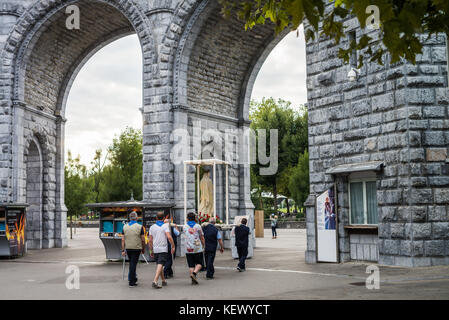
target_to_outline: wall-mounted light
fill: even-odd
[[[360,70],[353,67],[352,67],[348,73],[348,77],[349,81],[353,82],[356,81],[357,81],[358,78],[360,73]]]

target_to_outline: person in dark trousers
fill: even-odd
[[[221,234],[215,226],[216,219],[212,217],[209,219],[209,223],[203,228],[203,232],[205,240],[205,251],[204,255],[205,255],[206,268],[207,272],[206,275],[206,279],[214,279],[214,261],[216,253],[217,247],[217,241],[220,245],[220,252],[223,253],[224,251],[224,247],[222,238]]]
[[[169,218],[169,215],[167,215],[165,220],[164,223],[168,223],[170,226],[170,230],[173,240],[175,247],[175,251],[172,256],[171,254],[170,254],[166,263],[164,266],[164,275],[166,279],[172,278],[173,276],[173,265],[174,261],[173,261],[176,257],[177,238],[180,234],[180,233],[176,225],[170,225],[171,222]],[[171,252],[171,245],[168,241],[168,252]]]
[[[239,259],[239,263],[236,269],[240,272],[246,271],[245,261],[247,257],[248,253],[248,248],[250,229],[246,226],[247,222],[246,218],[241,219],[241,225],[234,228],[235,241],[235,245],[237,249]]]
[[[136,271],[138,261],[141,253],[144,254],[145,242],[144,231],[142,226],[137,223],[137,213],[134,211],[130,213],[129,218],[130,222],[124,226],[122,240],[121,244],[122,250],[122,257],[128,255],[129,261],[129,268],[128,279],[130,287],[136,287],[138,282]]]

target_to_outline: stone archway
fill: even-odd
[[[137,33],[143,52],[143,70],[144,78],[149,81],[158,74],[158,69],[154,67],[156,60],[156,53],[151,25],[144,13],[132,3],[116,0],[70,0],[70,1],[43,3],[38,2],[26,9],[17,22],[9,37],[2,54],[2,75],[13,79],[6,90],[12,93],[10,106],[3,105],[4,109],[10,108],[12,137],[9,160],[13,169],[9,187],[8,201],[23,202],[29,200],[33,202],[32,212],[38,212],[37,198],[28,195],[32,185],[31,176],[27,174],[30,169],[25,165],[27,148],[25,143],[36,130],[47,143],[44,171],[44,179],[45,199],[41,206],[41,223],[32,228],[45,233],[32,247],[61,247],[66,245],[66,209],[64,203],[64,134],[66,101],[72,84],[78,72],[91,56],[104,46],[117,39],[127,35]],[[76,5],[80,12],[80,29],[67,29],[66,24],[67,15],[64,9],[70,5]],[[35,151],[34,145],[30,144],[31,151]],[[149,103],[142,99],[144,105]]]
[[[277,36],[270,25],[258,27],[246,33],[243,22],[233,17],[227,19],[222,16],[220,5],[215,1],[205,0],[201,1],[181,1],[178,6],[163,42],[173,57],[172,75],[173,91],[173,130],[188,131],[192,136],[189,147],[191,158],[199,156],[193,143],[211,145],[207,132],[211,130],[216,131],[222,140],[212,142],[219,145],[218,149],[225,150],[224,143],[229,132],[233,132],[227,137],[235,142],[237,150],[233,150],[239,159],[233,162],[230,172],[230,219],[237,215],[248,215],[253,216],[254,208],[250,198],[250,176],[247,153],[248,153],[249,104],[253,86],[259,71],[272,49],[288,34],[288,29]],[[174,178],[175,202],[182,207],[182,165],[175,165]],[[218,194],[224,194],[224,173],[218,169]],[[221,151],[213,156],[220,158],[230,156],[226,151]],[[218,208],[224,208],[224,197],[218,197]],[[194,201],[188,201],[188,207],[194,208]],[[189,199],[195,190],[189,189]],[[195,179],[191,171],[189,181]]]

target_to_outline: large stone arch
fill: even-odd
[[[65,108],[67,97],[74,79],[87,60],[104,46],[121,37],[136,33],[141,44],[143,60],[144,96],[150,96],[151,84],[147,83],[159,77],[159,69],[157,63],[157,46],[151,25],[143,10],[132,1],[114,0],[69,0],[65,1],[36,2],[23,10],[9,34],[2,51],[2,76],[10,81],[2,82],[0,90],[11,100],[2,100],[2,111],[11,117],[9,128],[12,132],[8,159],[4,155],[1,160],[10,162],[11,171],[8,185],[10,191],[3,201],[26,201],[26,155],[28,137],[33,128],[39,128],[39,136],[46,140],[48,146],[43,170],[45,195],[42,214],[45,225],[43,238],[48,240],[42,242],[44,247],[61,246],[66,245],[66,209],[64,203],[64,140]],[[70,5],[76,5],[80,8],[81,25],[79,30],[70,30],[66,28],[65,22],[68,16],[64,9]],[[151,104],[148,99],[142,98],[142,106]]]
[[[212,129],[218,131],[222,137],[221,141],[214,141],[213,145],[221,149],[227,132],[233,131],[232,138],[238,141],[239,160],[233,163],[230,170],[230,214],[231,218],[237,215],[253,215],[254,206],[250,199],[250,178],[247,153],[248,153],[249,104],[254,82],[261,67],[271,51],[289,31],[276,35],[270,25],[256,27],[250,31],[245,31],[243,22],[233,18],[223,18],[220,6],[216,1],[204,0],[200,1],[181,1],[177,6],[163,42],[172,59],[170,66],[173,90],[172,106],[174,121],[174,130],[186,130],[192,137],[190,142],[191,158],[199,158],[193,145],[195,139],[203,145],[208,143],[207,131]],[[182,166],[175,166],[174,185],[175,202],[182,206]],[[224,194],[224,171],[218,170],[218,194]],[[194,190],[189,188],[189,209],[194,207]],[[224,208],[224,197],[217,197],[220,213]],[[226,152],[220,152],[213,157],[226,158]],[[189,173],[188,181],[194,181],[193,171]],[[200,127],[202,133],[198,133],[193,127]]]
[[[235,86],[238,93],[234,103],[233,117],[248,122],[249,102],[253,85],[259,71],[267,57],[277,44],[291,31],[286,29],[278,35],[274,34],[272,26],[261,26],[249,31],[245,31],[243,22],[231,17],[227,19],[221,16],[220,6],[216,1],[203,0],[201,1],[181,1],[178,5],[164,40],[166,45],[173,43],[177,46],[172,46],[173,62],[173,104],[191,108],[197,108],[198,103],[188,101],[189,95],[188,88],[193,87],[188,82],[192,80],[192,68],[191,64],[193,59],[201,60],[202,66],[211,66],[204,56],[198,57],[198,45],[210,45],[218,41],[222,41],[221,46],[216,46],[220,51],[225,48],[224,44],[235,47],[236,55],[224,57],[220,56],[221,60],[233,60],[234,64],[227,65],[230,73],[235,73],[237,79]],[[211,38],[198,40],[204,33],[209,31],[213,34]],[[192,92],[189,96],[196,96],[198,100],[203,99],[207,104],[208,100],[204,95],[196,95]],[[216,114],[226,115],[224,111],[208,110]],[[218,75],[219,71],[213,69],[214,75]],[[216,51],[213,60],[219,58]],[[223,79],[223,82],[229,82],[233,79]],[[243,62],[240,66],[234,62]],[[219,82],[219,76],[213,80]],[[247,47],[243,46],[246,41]]]

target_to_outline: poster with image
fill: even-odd
[[[338,236],[337,231],[337,217],[335,195],[335,187],[331,187],[316,198],[316,221],[317,243],[317,260],[323,262],[338,262],[337,247]]]

